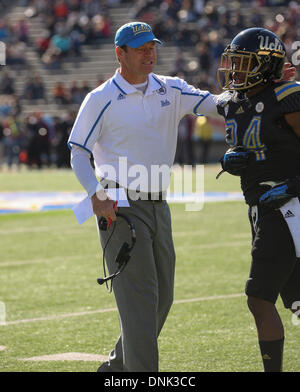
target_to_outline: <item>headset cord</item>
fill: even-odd
[[[116,224],[116,222],[113,222],[113,227],[111,232],[107,240],[103,249],[103,257],[102,261],[103,265],[104,277],[105,279],[107,275],[106,275],[105,258],[105,252],[111,238],[115,230]],[[112,290],[112,280],[114,279],[111,279],[110,289],[108,286],[108,282],[107,281],[105,282],[107,290],[108,290],[110,294]]]

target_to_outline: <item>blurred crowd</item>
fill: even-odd
[[[67,146],[67,142],[71,127],[75,119],[77,112],[73,111],[66,112],[63,116],[48,116],[39,111],[35,111],[29,115],[24,116],[10,115],[6,117],[0,124],[0,157],[2,156],[3,162],[7,168],[19,168],[23,164],[35,168],[50,167],[54,166],[58,168],[69,167],[70,156]]]
[[[152,25],[154,32],[165,44],[177,47],[176,59],[169,64],[169,75],[182,77],[196,86],[217,93],[221,92],[216,80],[216,73],[221,53],[232,37],[245,28],[256,26],[263,26],[275,32],[285,43],[289,59],[300,59],[297,53],[298,47],[294,46],[300,33],[300,6],[297,1],[269,0],[243,0],[239,1],[211,0],[16,0],[15,4],[25,7],[24,15],[13,22],[7,17],[0,18],[0,41],[6,44],[6,66],[0,68],[0,167],[25,164],[32,167],[52,166],[69,167],[69,151],[65,145],[79,106],[87,92],[101,84],[109,75],[98,75],[96,86],[88,81],[74,81],[58,82],[50,88],[37,69],[33,71],[28,65],[26,59],[26,51],[28,47],[34,50],[39,60],[40,70],[47,69],[54,75],[68,59],[81,59],[83,46],[91,45],[100,51],[102,42],[113,43],[112,16],[114,7],[125,4],[128,9],[129,19],[144,21]],[[176,160],[179,164],[186,163],[208,162],[210,145],[214,135],[211,124],[186,117],[181,121],[179,129],[179,141]],[[63,115],[52,116],[37,109],[40,103],[47,104],[56,104],[59,109],[64,108]],[[30,34],[34,18],[38,18],[44,27],[36,39]],[[25,115],[21,106],[31,103],[34,111]],[[2,0],[0,4],[0,15],[7,6],[14,1]],[[20,77],[22,71],[22,89],[18,88]],[[300,77],[297,69],[296,80]]]
[[[28,7],[25,13],[29,19],[38,15],[43,22],[44,28],[40,36],[34,43],[42,62],[46,68],[55,69],[59,68],[62,62],[67,56],[71,55],[80,57],[82,55],[81,50],[82,45],[99,44],[105,39],[111,37],[111,29],[110,8],[120,3],[120,0],[57,0],[53,1],[49,0],[30,0],[26,2]]]
[[[165,42],[178,47],[178,53],[175,62],[170,70],[172,74],[182,76],[191,83],[202,88],[218,92],[218,86],[216,82],[216,72],[223,50],[235,35],[245,28],[257,26],[263,26],[276,33],[285,43],[289,59],[295,50],[292,46],[293,42],[298,41],[300,30],[300,6],[298,1],[270,0],[213,1],[209,0],[136,0],[132,18],[142,20],[152,25],[155,34]],[[188,62],[184,55],[187,48],[196,56],[196,61]],[[283,5],[278,13],[272,11]],[[244,7],[247,7],[247,13],[243,12]]]

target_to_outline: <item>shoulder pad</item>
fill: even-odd
[[[295,93],[299,93],[300,91],[300,82],[294,81],[290,82],[285,82],[274,88],[274,92],[276,96],[278,102],[279,102],[290,95]]]
[[[282,113],[282,114],[286,114],[298,111],[300,111],[300,83],[295,81],[292,82],[286,82],[275,88],[274,87],[274,91],[276,98],[279,103]]]

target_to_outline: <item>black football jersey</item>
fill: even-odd
[[[300,174],[300,139],[285,120],[284,115],[293,112],[300,111],[300,82],[289,82],[271,83],[257,95],[240,101],[237,91],[231,94],[230,100],[218,111],[224,116],[226,123],[226,142],[231,146],[241,146],[254,152],[253,157],[241,178],[241,187],[247,204],[256,205],[260,196],[271,187],[262,183],[268,181],[279,182]]]

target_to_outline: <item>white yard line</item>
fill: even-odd
[[[40,232],[45,232],[52,231],[54,230],[53,226],[49,226],[41,225],[43,226],[27,227],[15,227],[3,229],[0,229],[0,234],[3,235],[20,234]],[[63,225],[59,226],[60,231],[65,230],[70,230],[74,229],[75,225],[73,224],[69,224],[67,225]],[[80,229],[79,225],[78,228]]]
[[[216,243],[198,244],[192,245],[188,245],[189,249],[204,249],[209,248],[207,249],[214,248],[233,247],[246,246],[251,245],[250,240],[240,241],[229,242],[219,243],[221,242]],[[177,249],[182,248],[188,246],[185,244],[181,245],[177,245],[176,247]]]
[[[173,236],[176,237],[182,237],[189,236],[187,237],[195,236],[204,235],[208,233],[208,230],[197,230],[199,231],[193,230],[195,231],[173,231]]]
[[[237,293],[235,294],[221,295],[213,296],[201,297],[189,299],[176,300],[175,299],[174,304],[188,303],[204,301],[210,300],[227,299],[240,297],[244,296],[244,293]]]
[[[28,260],[16,260],[0,262],[0,267],[6,267],[24,265],[29,265],[37,263],[43,263],[59,261],[63,259],[66,260],[73,260],[80,259],[88,257],[98,257],[94,254],[87,254],[83,256],[82,255],[64,256],[57,256],[48,258],[44,257],[40,259]],[[219,243],[213,243],[203,244],[189,245],[189,249],[208,249],[228,247],[250,246],[250,240],[245,240],[243,241],[239,241]],[[177,245],[178,249],[187,245],[186,244],[181,246]]]
[[[25,319],[10,321],[6,322],[3,326],[16,325],[24,323],[28,323],[42,321],[56,320],[56,319],[73,317],[89,315],[110,312],[114,312],[118,309],[114,307],[112,308],[108,308],[96,310],[70,313],[57,315],[55,315],[42,317],[29,319]],[[244,296],[244,293],[237,293],[233,294],[221,295],[201,297],[188,299],[174,300],[174,304],[188,303],[204,301],[212,300],[227,299],[235,298]]]
[[[82,316],[101,313],[117,311],[117,308],[105,308],[107,309],[103,309],[91,311],[77,312],[64,314],[48,316],[36,318],[28,319],[17,320],[8,322],[5,323],[5,327],[7,325],[15,325],[19,324],[26,323],[41,321],[45,321],[54,320],[62,318],[67,318],[71,317]]]
[[[87,255],[82,255],[62,256],[56,256],[48,258],[47,257],[38,259],[24,260],[15,260],[3,262],[0,263],[0,268],[2,267],[6,267],[24,265],[28,265],[42,263],[52,262],[64,260],[62,261],[66,261],[65,260],[69,261],[86,258],[87,257],[95,257],[95,254],[85,254]]]
[[[43,232],[53,230],[53,227],[44,226],[40,226],[38,227],[31,227],[19,228],[5,229],[0,230],[0,234],[3,235],[22,234],[39,232]],[[68,228],[70,227],[65,227]]]
[[[70,352],[66,353],[60,353],[49,355],[45,355],[28,358],[23,358],[19,360],[28,361],[81,361],[86,361],[103,362],[108,360],[108,356],[106,355],[93,354],[76,352]]]

